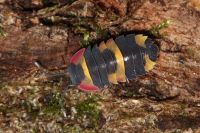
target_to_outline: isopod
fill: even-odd
[[[94,45],[93,47],[89,46],[88,48],[83,48],[78,51],[74,54],[70,60],[70,63],[67,69],[68,73],[69,73],[72,84],[79,86],[80,89],[84,91],[96,91],[112,84],[117,84],[120,82],[126,82],[146,73],[153,69],[156,63],[157,58],[159,50],[156,44],[147,36],[140,34],[137,35],[133,34],[129,34],[127,35],[121,35],[115,38],[116,39],[111,38],[105,42],[103,41],[98,45]]]

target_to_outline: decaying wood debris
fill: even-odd
[[[0,132],[91,132],[180,132],[200,132],[200,22],[200,2],[197,0],[91,0],[51,0],[47,1],[43,0],[0,0],[0,92]],[[87,94],[80,91],[75,87],[66,92],[63,99],[63,95],[62,90],[67,79],[61,78],[50,80],[42,80],[43,73],[36,68],[33,62],[38,59],[44,67],[53,72],[63,71],[68,64],[71,56],[81,47],[94,44],[111,37],[127,33],[143,33],[154,37],[160,49],[159,59],[155,68],[150,74],[140,77],[128,84],[124,84],[117,86],[113,86],[95,94]]]

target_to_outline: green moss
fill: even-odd
[[[188,104],[184,103],[180,103],[179,106],[180,106],[180,110],[179,115],[184,116],[188,116],[189,115],[189,111],[188,113],[186,109],[188,108]]]
[[[78,125],[73,125],[65,127],[64,126],[63,131],[65,133],[96,133],[96,131],[92,129],[90,130],[80,128]]]
[[[0,36],[1,36],[5,37],[6,35],[5,31],[2,25],[0,23]]]
[[[83,39],[81,41],[81,45],[82,47],[87,46],[90,44],[90,33],[88,31],[84,31],[83,34]]]
[[[84,131],[82,132],[84,133],[98,133],[94,130],[86,130]]]
[[[93,126],[97,126],[100,116],[100,110],[98,109],[98,105],[97,101],[95,97],[91,97],[83,101],[76,105],[77,113],[77,117],[81,119],[82,119],[86,116],[89,120],[92,125]]]
[[[162,37],[161,33],[160,35],[160,30],[166,28],[168,28],[172,21],[168,19],[163,20],[160,24],[156,25],[153,25],[151,29],[150,30],[151,34],[152,34],[157,37]]]
[[[0,90],[4,90],[3,89],[5,85],[2,83],[0,83]],[[0,78],[0,80],[1,80],[1,79]]]
[[[32,133],[40,133],[40,130],[36,127],[32,129]]]
[[[54,6],[47,7],[39,10],[38,13],[40,15],[49,13],[54,11],[59,8],[59,5],[52,5]]]
[[[26,110],[27,114],[31,120],[35,120],[36,119],[38,115],[40,110],[39,107],[34,106],[33,104],[28,101],[24,101],[21,106]]]
[[[89,30],[88,28],[88,30],[82,27],[78,27],[78,30],[83,33],[83,37],[81,41],[81,46],[84,47],[94,43],[96,43],[97,40],[102,40],[108,37],[108,33],[107,30],[103,29],[99,28],[101,27],[95,26],[94,26],[92,30]]]
[[[118,113],[120,113],[119,117],[120,115],[120,119],[128,120],[133,119],[134,116],[131,114],[128,113],[130,112],[125,112],[121,111]]]
[[[115,20],[119,19],[119,16],[115,14],[113,14],[108,18],[112,21],[117,21]]]
[[[95,27],[94,29],[96,34],[96,39],[104,39],[108,37],[108,31],[105,29],[103,29],[99,27]]]
[[[122,95],[123,97],[132,98],[138,98],[144,96],[138,92],[138,91],[130,89],[126,89],[124,93]]]
[[[63,132],[66,133],[80,133],[81,132],[81,128],[79,126],[73,125],[74,126],[70,126],[64,127],[63,131],[64,130]]]
[[[50,100],[47,105],[47,106],[44,107],[43,112],[46,114],[59,114],[61,111],[62,106],[61,103],[63,101],[59,101],[61,100],[61,94],[58,92],[57,92],[53,94]]]

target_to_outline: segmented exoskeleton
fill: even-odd
[[[67,72],[68,70],[73,85],[78,85],[81,90],[88,91],[96,91],[107,86],[111,84],[118,84],[118,82],[125,82],[133,79],[138,76],[143,75],[147,72],[153,69],[159,50],[157,46],[153,42],[150,38],[141,34],[137,35],[131,34],[126,35],[122,35],[114,39],[110,39],[105,42],[102,42],[98,45],[94,45],[93,47],[89,46],[88,48],[83,48],[81,49],[73,55],[70,61],[70,65],[68,67]]]

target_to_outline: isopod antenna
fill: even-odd
[[[65,85],[67,84],[69,87],[66,87],[66,89],[70,89],[68,88],[71,87],[72,85],[72,81],[71,83],[70,77],[68,71],[68,69],[64,68],[66,69],[61,71],[61,70],[54,72],[56,71],[51,71],[47,70],[44,66],[43,67],[39,61],[34,61],[34,64],[42,74],[41,75],[41,79],[49,81],[56,81],[61,79],[65,80]]]

